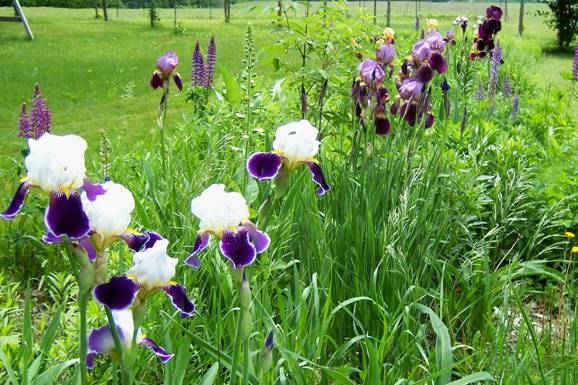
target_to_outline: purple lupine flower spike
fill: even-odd
[[[193,54],[193,72],[192,77],[194,86],[204,86],[205,82],[205,70],[202,53],[200,51],[200,46],[197,40]]]
[[[29,123],[30,137],[37,139],[45,133],[50,131],[51,121],[51,115],[48,109],[47,103],[45,99],[41,96],[40,88],[38,83],[36,83],[33,96],[32,105],[32,110],[30,116]]]
[[[578,42],[576,42],[576,48],[574,51],[574,66],[572,69],[572,79],[576,81],[578,81]]]
[[[510,76],[511,75],[507,74],[504,80],[502,88],[502,95],[508,97],[512,95],[512,85],[511,81]]]
[[[20,119],[19,117],[18,128],[18,137],[25,138],[30,138],[31,136],[30,129],[30,125],[27,111],[26,107],[26,103],[23,103],[21,108]]]
[[[516,93],[513,98],[512,101],[512,115],[515,116],[518,114],[519,110],[519,101],[520,103],[519,95],[520,94]]]
[[[419,17],[416,17],[415,24],[414,26],[416,31],[418,31],[420,27],[420,22]]]
[[[499,68],[501,64],[502,60],[502,51],[498,42],[495,47],[495,48],[491,50],[490,75],[489,80],[488,91],[488,95],[489,99],[493,102],[496,92],[497,83],[499,78]]]
[[[207,52],[207,58],[206,72],[205,77],[206,75],[206,81],[205,88],[211,88],[214,76],[214,71],[216,60],[216,45],[215,40],[213,35],[210,41]]]

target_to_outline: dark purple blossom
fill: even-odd
[[[511,75],[507,74],[504,80],[502,88],[502,95],[508,97],[512,95],[512,85],[511,81],[510,76]]]
[[[520,99],[518,94],[516,93],[513,98],[512,101],[512,115],[515,116],[519,113],[519,105]]]
[[[213,35],[210,41],[207,52],[206,80],[206,85],[205,83],[206,88],[210,88],[212,85],[214,76],[214,72],[216,61],[216,45],[215,40]]]
[[[488,87],[488,96],[492,103],[493,103],[496,93],[497,84],[499,79],[499,70],[502,60],[502,51],[498,43],[495,47],[491,52],[490,73]]]
[[[197,40],[193,54],[192,60],[193,66],[192,80],[194,86],[205,86],[205,80],[206,76],[204,62],[202,53],[200,51],[200,46]]]
[[[578,41],[576,44],[575,50],[575,54],[573,66],[573,79],[574,81],[578,81]]]
[[[47,101],[41,95],[39,84],[36,83],[32,100],[32,109],[29,117],[24,102],[22,106],[19,121],[18,137],[29,138],[37,139],[45,133],[50,132],[51,122],[51,114],[48,109]]]

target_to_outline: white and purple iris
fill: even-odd
[[[30,152],[25,161],[27,175],[20,184],[7,210],[0,214],[5,219],[14,219],[24,205],[25,199],[32,187],[38,187],[49,194],[50,198],[48,207],[45,213],[45,223],[47,230],[45,238],[56,239],[65,236],[72,240],[80,240],[86,237],[90,231],[89,219],[83,209],[80,195],[77,190],[83,186],[85,174],[84,154],[87,148],[87,142],[77,135],[70,135],[60,136],[46,133],[38,139],[29,139],[28,144]]]
[[[292,122],[282,126],[277,129],[272,152],[258,152],[253,154],[247,161],[247,169],[250,175],[259,180],[265,180],[274,178],[284,166],[286,171],[290,171],[303,164],[307,166],[311,172],[313,181],[317,184],[318,188],[316,194],[320,196],[323,195],[331,189],[326,181],[321,168],[315,157],[319,149],[320,143],[317,139],[318,131],[308,120],[303,120],[296,122]]]
[[[88,338],[88,352],[86,360],[86,365],[89,369],[93,368],[95,357],[100,354],[105,355],[117,354],[114,340],[110,323],[93,330],[92,330]],[[131,309],[127,307],[126,309],[111,311],[123,349],[128,350],[131,346],[133,340],[134,328],[133,314]],[[143,336],[140,330],[137,330],[136,343],[150,349],[164,363],[168,362],[174,355],[168,352],[151,339]]]
[[[241,269],[253,263],[257,255],[265,251],[270,243],[270,238],[266,233],[259,231],[249,219],[249,209],[244,197],[239,192],[226,192],[224,184],[212,184],[201,195],[193,199],[191,203],[191,213],[200,219],[199,229],[192,252],[185,262],[194,269],[200,266],[198,254],[208,246],[211,234],[219,239],[219,248],[224,257],[229,260],[233,268]]]
[[[170,77],[173,77],[175,84],[180,91],[183,87],[183,82],[182,78],[178,72],[176,72],[176,67],[179,62],[178,56],[175,52],[169,51],[157,59],[156,65],[156,69],[153,73],[150,80],[150,85],[154,90],[161,87],[168,88],[170,81]]]

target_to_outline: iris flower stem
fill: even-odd
[[[248,385],[249,383],[249,365],[250,353],[249,340],[249,336],[247,335],[243,337],[244,349],[243,370],[243,385]]]
[[[237,362],[240,348],[242,340],[242,320],[243,318],[241,313],[239,317],[236,333],[236,337],[233,352],[231,363],[231,368],[230,385],[236,385],[237,369]]]
[[[80,363],[81,385],[88,385],[88,376],[86,364],[87,353],[88,349],[87,342],[87,311],[88,299],[90,295],[90,291],[83,292],[79,290],[78,300],[78,304],[80,316],[80,339],[79,343]]]
[[[126,363],[125,356],[123,346],[121,342],[119,334],[110,308],[105,306],[105,309],[109,323],[110,328],[118,355],[121,367],[122,375],[122,381],[123,385],[132,385],[132,379],[130,366]]]

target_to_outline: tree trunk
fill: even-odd
[[[95,18],[99,19],[98,6],[98,0],[95,0],[94,2],[95,14]]]
[[[174,27],[175,33],[177,30],[177,0],[173,0],[174,16]]]
[[[386,26],[389,27],[391,26],[391,0],[387,0],[387,11]]]
[[[504,14],[505,16],[505,20],[508,21],[508,0],[505,0],[504,4],[505,6],[505,10]]]
[[[231,0],[224,0],[224,14],[225,22],[228,23],[229,23],[230,17],[230,5],[229,1]]]
[[[106,0],[102,0],[102,7],[103,11],[104,21],[108,21],[108,16],[107,9]]]
[[[520,36],[522,36],[524,27],[523,28],[524,10],[524,0],[520,0],[519,22],[518,28],[518,32]]]
[[[373,21],[375,25],[377,22],[377,0],[374,0],[373,3],[373,7],[374,19]]]

